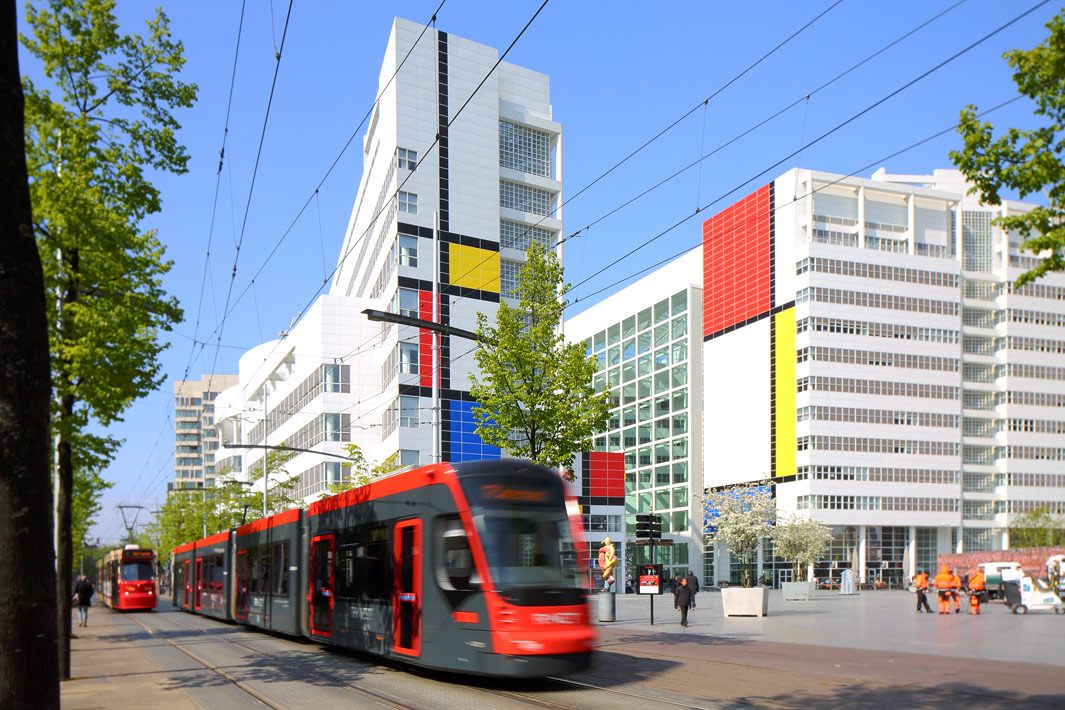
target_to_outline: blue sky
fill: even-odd
[[[623,254],[704,206],[706,217],[793,166],[868,176],[878,164],[895,173],[917,173],[950,166],[947,153],[960,142],[952,133],[884,162],[886,157],[953,124],[965,103],[987,109],[1017,95],[1002,52],[1037,45],[1046,35],[1045,24],[1062,6],[1052,1],[818,143],[771,169],[777,162],[1038,3],[995,0],[867,2],[863,0],[739,3],[551,0],[508,55],[506,60],[550,75],[554,118],[564,126],[564,193],[567,198],[714,93],[827,8],[827,13],[631,160],[564,206],[566,234],[596,224],[567,244],[565,273],[573,285],[571,316],[624,285],[612,285],[668,255],[698,245],[701,218],[695,216],[594,278],[588,279]],[[105,476],[114,483],[91,535],[112,542],[124,532],[116,504],[142,504],[150,510],[163,498],[171,472],[173,441],[170,420],[173,380],[213,372],[234,372],[240,353],[286,329],[333,269],[361,174],[361,132],[316,193],[317,186],[374,101],[380,64],[393,15],[427,23],[440,1],[293,3],[251,203],[247,197],[289,4],[280,0],[247,0],[213,232],[211,219],[241,5],[237,0],[163,3],[187,55],[184,79],[200,85],[198,105],[178,115],[191,161],[187,175],[158,177],[164,208],[143,225],[157,230],[174,265],[165,282],[187,313],[162,361],[169,381],[135,405],[111,432],[126,442]],[[505,50],[542,0],[494,1],[446,0],[438,16],[438,29]],[[628,207],[599,222],[611,210],[756,124],[946,9],[953,8],[920,31]],[[208,339],[221,318],[246,210],[247,219],[221,347],[193,348],[194,339]],[[117,12],[125,30],[139,32],[152,4],[119,0]],[[989,116],[995,126],[1032,124],[1030,105],[1023,99]],[[39,71],[22,53],[22,72],[37,77]]]

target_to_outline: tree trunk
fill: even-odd
[[[56,504],[57,536],[57,573],[55,590],[57,602],[58,661],[61,680],[70,680],[70,643],[72,628],[71,608],[72,598],[72,574],[73,564],[71,512],[73,477],[72,452],[70,442],[61,432],[56,439],[56,453],[57,499]],[[71,395],[61,397],[58,430],[69,431],[64,421],[73,416],[74,400]]]
[[[0,4],[0,241],[0,441],[0,660],[0,708],[59,708],[59,691],[55,619],[55,578],[49,457],[50,371],[42,268],[33,233],[24,148],[23,102],[17,52],[17,2],[6,0]]]
[[[56,581],[58,652],[59,671],[61,680],[70,680],[70,644],[72,629],[71,611],[73,558],[72,541],[72,519],[73,467],[70,434],[77,427],[74,419],[75,399],[71,392],[71,382],[64,369],[65,364],[61,361],[55,364],[57,381],[56,386],[59,402],[55,431],[56,523]],[[67,260],[65,291],[57,299],[61,309],[76,301],[79,281],[79,251],[75,248],[60,253]],[[68,325],[60,312],[57,325],[61,339],[69,339],[69,334],[62,330]]]

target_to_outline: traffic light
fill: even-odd
[[[660,539],[662,530],[662,519],[661,515],[653,514],[638,514],[636,517],[636,537],[642,539]]]

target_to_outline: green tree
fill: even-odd
[[[153,546],[161,564],[166,565],[174,548],[188,542],[201,539],[205,530],[208,536],[263,517],[262,493],[235,479],[227,471],[221,471],[215,480],[215,485],[202,488],[177,489],[170,493],[142,534]],[[296,452],[281,450],[268,450],[266,459],[271,487],[267,497],[267,514],[271,515],[296,507],[303,507],[303,502],[292,497],[298,478],[290,476],[285,465],[295,456]],[[254,481],[263,478],[260,466]]]
[[[1009,540],[1011,548],[1045,547],[1065,545],[1065,518],[1053,514],[1048,507],[1040,507],[1012,519],[1009,528]]]
[[[0,239],[4,245],[0,252],[0,541],[0,708],[58,708],[60,704],[56,625],[47,622],[56,616],[56,575],[53,559],[49,440],[50,375],[48,365],[48,339],[41,260],[35,246],[25,151],[23,94],[19,77],[16,4],[13,0],[0,3]]]
[[[785,522],[774,527],[772,535],[775,542],[776,556],[793,562],[793,580],[798,581],[806,581],[809,567],[826,553],[832,544],[832,533],[829,527],[815,520],[798,516],[794,516]]]
[[[398,452],[382,461],[371,465],[359,445],[355,443],[349,443],[345,447],[350,464],[344,464],[349,468],[346,472],[346,479],[340,482],[328,485],[322,497],[331,496],[358,487],[365,485],[382,476],[400,468]]]
[[[172,111],[193,105],[197,88],[176,78],[184,62],[182,44],[171,40],[168,19],[160,10],[147,23],[147,35],[121,34],[113,10],[115,0],[51,0],[28,8],[26,23],[32,34],[20,36],[24,47],[40,64],[48,86],[24,78],[27,159],[34,218],[50,322],[50,344],[53,389],[52,428],[57,454],[58,575],[57,588],[61,677],[69,678],[70,596],[67,583],[73,563],[71,529],[73,482],[78,458],[72,451],[90,422],[107,428],[133,401],[156,388],[164,380],[158,357],[165,345],[159,337],[183,317],[177,302],[162,289],[162,277],[171,267],[153,230],[140,232],[140,221],[161,208],[160,193],[148,177],[151,172],[184,173],[188,157],[176,137],[179,126]],[[108,459],[117,442],[96,451]]]
[[[501,300],[493,326],[482,312],[478,314],[476,360],[480,374],[470,376],[472,397],[480,404],[472,409],[482,441],[514,455],[546,466],[571,468],[574,454],[590,448],[592,435],[604,429],[609,415],[606,392],[596,392],[591,384],[597,363],[585,355],[583,344],[565,344],[561,326],[569,286],[563,283],[563,269],[553,252],[534,242],[518,275],[514,294],[518,301],[516,308]]]
[[[1047,273],[1065,270],[1065,117],[1065,9],[1046,24],[1051,33],[1044,42],[1030,50],[1012,50],[1003,55],[1014,71],[1013,78],[1021,94],[1033,100],[1040,126],[1030,129],[1009,128],[1001,137],[994,138],[991,123],[977,120],[975,107],[971,105],[962,110],[958,130],[964,140],[964,149],[950,152],[951,159],[974,186],[985,204],[1000,205],[1002,189],[1015,190],[1022,199],[1032,194],[1042,194],[1048,203],[1028,212],[998,217],[994,222],[1005,230],[1018,232],[1024,239],[1023,248],[1043,257],[1042,262],[1017,278],[1018,287],[1031,282]]]

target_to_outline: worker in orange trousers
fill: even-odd
[[[932,583],[938,593],[939,607],[939,614],[950,614],[950,596],[954,581],[954,576],[947,566],[942,566]]]
[[[952,586],[951,597],[954,607],[954,613],[960,613],[960,602],[959,598],[962,585],[960,576],[956,574],[955,570],[950,570],[952,577]]]
[[[986,580],[981,570],[978,568],[970,573],[969,584],[969,591],[970,613],[978,615],[981,613],[981,598],[986,588]]]

